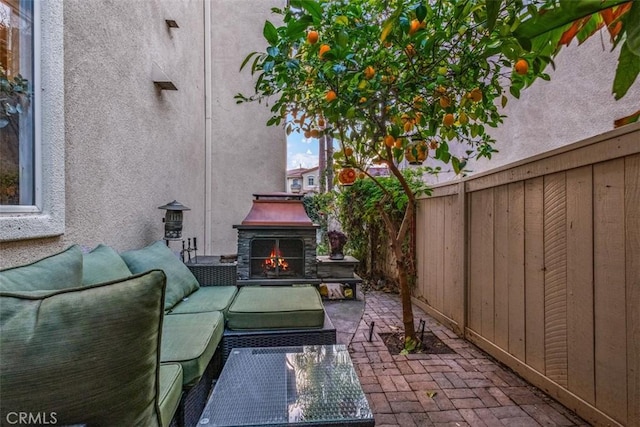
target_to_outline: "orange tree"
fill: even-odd
[[[237,103],[256,101],[266,103],[273,114],[266,125],[284,125],[287,132],[302,131],[312,135],[331,134],[342,147],[334,155],[335,165],[360,171],[358,176],[379,182],[367,173],[372,163],[384,163],[407,197],[402,221],[394,222],[385,207],[394,195],[390,194],[381,201],[379,212],[386,227],[397,268],[403,311],[404,332],[408,347],[414,347],[416,338],[407,268],[402,249],[414,218],[416,193],[399,167],[406,160],[419,160],[422,156],[449,166],[456,174],[464,171],[467,160],[473,157],[490,157],[495,150],[488,128],[498,126],[503,120],[499,110],[507,101],[507,92],[516,97],[537,78],[549,79],[544,72],[558,46],[549,40],[531,42],[532,37],[515,33],[521,23],[539,17],[538,6],[560,7],[549,1],[495,0],[387,0],[291,0],[285,9],[272,9],[279,17],[278,26],[267,20],[262,31],[268,44],[265,52],[253,52],[246,57],[240,68],[249,67],[256,77],[255,94],[248,96],[237,94]],[[421,169],[423,173],[436,173],[440,167],[432,165]],[[381,191],[387,194],[388,188],[380,184]]]

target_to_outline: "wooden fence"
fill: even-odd
[[[420,199],[417,216],[417,246],[418,278],[413,300],[431,314],[595,425],[617,425],[640,426],[640,127],[638,123],[529,159],[450,184],[435,187],[432,197]]]

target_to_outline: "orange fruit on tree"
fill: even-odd
[[[409,35],[412,35],[416,33],[420,28],[420,23],[417,19],[413,19],[410,24],[409,33],[408,31]]]
[[[362,97],[359,99],[359,103],[364,103],[368,100],[367,99],[366,97]]]
[[[514,68],[517,74],[522,75],[526,75],[528,71],[529,67],[529,66],[528,62],[524,59],[520,58],[516,63]]]
[[[321,44],[318,55],[321,60],[323,57],[327,52],[331,50],[331,48],[329,45],[325,44],[323,44],[322,46]]]
[[[446,96],[441,96],[439,99],[439,103],[442,108],[446,108],[450,106],[451,104],[450,98]]]
[[[422,107],[424,100],[424,99],[422,96],[418,95],[416,96],[415,96],[413,100],[413,104],[414,108],[418,109]]]
[[[359,179],[363,179],[366,178],[366,174],[364,172],[360,172],[358,176]]]
[[[314,30],[312,30],[307,33],[307,42],[311,44],[314,44],[318,42],[319,36],[318,32]]]
[[[462,111],[459,115],[458,120],[460,124],[464,125],[468,123],[468,117],[466,113]]]
[[[353,149],[350,147],[346,147],[344,150],[345,155],[348,157],[353,155]]]
[[[384,142],[387,147],[393,147],[395,143],[395,138],[391,135],[386,135],[384,138]]]
[[[310,132],[311,137],[316,138],[320,135],[320,133],[318,129],[312,129]]]
[[[396,139],[394,143],[394,147],[399,149],[403,147],[402,139],[398,138],[400,139]]]
[[[445,113],[443,120],[443,124],[448,127],[452,126],[454,124],[455,120],[454,114],[448,113],[446,115]]]
[[[410,58],[416,55],[416,51],[413,45],[414,44],[408,44],[405,49],[405,52],[409,58]]]
[[[408,120],[410,121],[405,122],[404,127],[405,132],[411,132],[414,128],[415,125],[414,124],[413,120]]]
[[[320,127],[324,127],[325,125],[325,120],[323,118],[319,118],[317,122],[318,126]]]
[[[307,140],[308,139],[312,136],[311,135],[310,131],[306,130],[308,131],[304,131],[304,136]]]
[[[482,91],[478,88],[474,88],[469,94],[469,98],[474,102],[478,102],[482,100],[483,96]]]
[[[325,98],[327,102],[331,102],[335,100],[337,97],[336,91],[330,90],[326,93]]]
[[[371,66],[367,66],[364,71],[365,78],[368,80],[372,79],[375,75],[375,69]]]

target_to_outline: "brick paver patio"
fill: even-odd
[[[427,354],[391,355],[377,333],[391,332],[402,327],[401,316],[401,304],[398,296],[377,291],[369,291],[366,295],[366,307],[362,318],[349,346],[350,352],[365,392],[375,414],[376,426],[556,426],[589,426],[586,422],[491,358],[472,344],[458,337],[454,333],[414,306],[414,315],[417,326],[420,319],[424,319],[426,323],[425,331],[431,331],[455,352],[450,354]],[[375,324],[371,342],[369,342],[369,331],[372,320]]]

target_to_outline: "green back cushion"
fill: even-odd
[[[82,285],[88,285],[123,279],[131,276],[131,272],[124,261],[116,251],[107,245],[100,244],[89,253],[83,255],[83,266]]]
[[[165,273],[157,270],[122,281],[52,292],[45,296],[36,296],[28,292],[0,292],[0,387],[2,391],[1,419],[5,420],[8,412],[49,413],[55,412],[58,425],[83,424],[94,426],[131,426],[135,425],[156,426],[160,421],[156,398],[159,387],[159,349],[162,326]]]
[[[164,308],[167,310],[171,308],[185,297],[199,288],[198,281],[188,268],[180,261],[166,245],[163,241],[159,241],[144,248],[121,253],[121,257],[125,261],[131,272],[135,274],[154,269],[162,269],[165,273],[167,277],[167,285]]]
[[[228,310],[227,317],[227,327],[232,330],[255,329],[288,329],[311,328],[322,328],[324,324],[324,308],[320,294],[314,286],[245,286],[240,289]]]
[[[0,291],[26,291],[57,290],[77,287],[81,285],[83,270],[82,252],[79,246],[74,245],[62,252],[42,259],[30,264],[6,269],[0,271]]]

